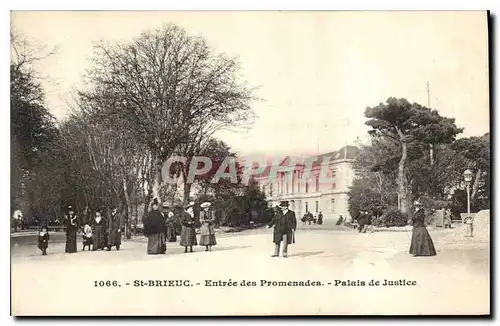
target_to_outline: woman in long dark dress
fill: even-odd
[[[217,244],[213,224],[215,221],[215,216],[211,210],[208,209],[212,203],[206,202],[201,204],[201,208],[203,209],[200,213],[200,219],[201,223],[200,232],[200,239],[199,244],[206,247],[206,251],[212,251],[212,246]]]
[[[68,216],[66,222],[66,241],[65,252],[68,253],[73,253],[77,251],[77,234],[78,224],[77,217],[71,205],[68,208]]]
[[[103,218],[101,209],[98,209],[95,214],[95,216],[92,222],[92,228],[94,232],[93,235],[93,246],[92,250],[96,251],[97,250],[99,249],[104,250],[107,244],[106,231],[106,220]]]
[[[144,222],[144,233],[148,240],[147,249],[147,253],[151,255],[159,254],[163,254],[166,252],[166,248],[164,226],[164,220],[163,216],[159,210],[159,204],[157,199],[154,199],[152,206],[152,209],[149,213]]]
[[[185,254],[188,250],[188,246],[190,252],[193,252],[192,246],[197,245],[196,232],[196,220],[194,216],[193,208],[194,204],[193,201],[185,207],[186,210],[181,217],[181,222],[182,226],[181,235],[180,245],[185,247]]]
[[[429,233],[428,232],[425,225],[425,215],[424,210],[420,202],[415,202],[415,207],[416,211],[413,216],[412,220],[413,224],[412,238],[409,253],[415,256],[432,256],[436,255],[435,247]]]

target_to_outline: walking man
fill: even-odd
[[[283,257],[287,259],[288,253],[288,245],[294,243],[295,243],[295,233],[297,222],[295,214],[293,211],[289,210],[289,205],[288,201],[282,201],[280,204],[281,214],[276,214],[275,218],[272,219],[268,225],[269,228],[274,225],[274,230],[273,241],[275,245],[275,251],[272,257],[278,257],[279,255],[281,242],[283,242]]]
[[[114,245],[118,251],[120,250],[121,240],[121,236],[122,220],[121,215],[118,214],[117,206],[112,206],[111,214],[107,222],[108,240],[108,250],[109,252]]]

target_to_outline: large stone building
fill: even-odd
[[[287,200],[299,219],[307,212],[311,212],[315,217],[321,211],[324,217],[324,222],[330,224],[336,222],[341,215],[349,220],[351,218],[348,211],[348,197],[347,193],[354,177],[354,172],[352,168],[352,163],[359,150],[356,146],[344,146],[340,150],[293,161],[292,157],[287,157],[277,166],[268,166],[264,172],[254,176],[271,205],[278,205],[280,201]]]

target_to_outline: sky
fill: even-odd
[[[242,155],[304,155],[334,151],[347,144],[354,144],[358,138],[363,142],[367,138],[364,114],[366,107],[378,105],[389,97],[401,97],[428,106],[427,82],[429,83],[430,107],[439,111],[441,115],[455,118],[458,126],[465,128],[462,136],[475,136],[489,132],[489,98],[488,33],[486,12],[340,12],[330,11],[281,12],[277,11],[257,12],[207,12],[141,11],[137,12],[63,11],[26,11],[11,13],[12,26],[26,37],[44,43],[48,48],[57,47],[57,53],[39,64],[39,69],[47,95],[47,105],[59,121],[67,117],[72,91],[82,86],[82,77],[93,53],[93,44],[101,39],[109,41],[129,41],[147,29],[159,28],[163,23],[174,23],[186,29],[189,34],[205,36],[210,46],[217,52],[238,57],[242,67],[241,74],[250,85],[258,87],[256,95],[263,100],[253,104],[257,119],[250,130],[238,132],[220,132],[216,135]]]

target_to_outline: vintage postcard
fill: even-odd
[[[490,315],[490,109],[487,11],[377,11],[11,11],[10,76],[11,180],[11,315],[15,316],[126,316],[443,315]]]

